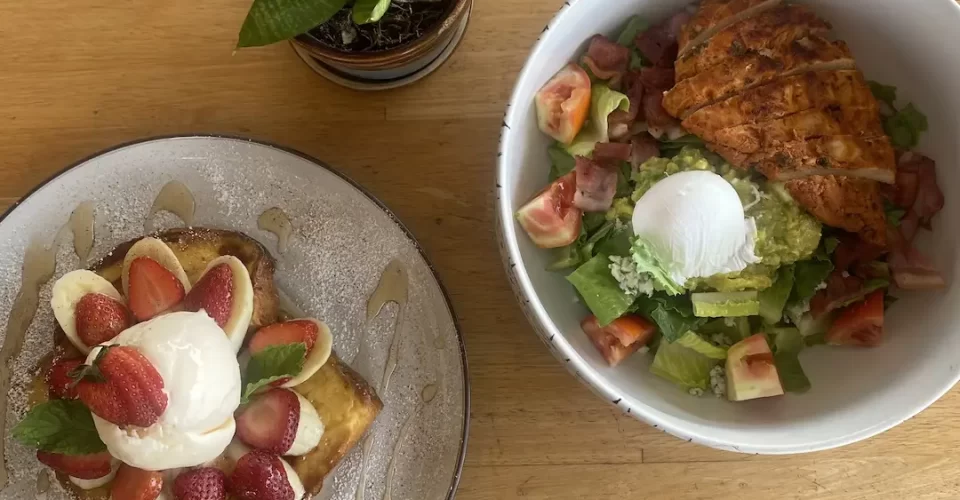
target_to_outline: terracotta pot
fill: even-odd
[[[472,0],[452,0],[444,13],[443,18],[421,37],[389,50],[373,52],[357,53],[341,51],[323,44],[308,33],[296,37],[292,42],[299,53],[310,56],[318,62],[350,79],[373,82],[385,82],[403,80],[422,71],[434,68],[440,64],[434,64],[432,68],[428,68],[440,58],[452,52],[452,46],[458,43],[472,6]]]

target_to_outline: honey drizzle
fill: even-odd
[[[154,201],[144,223],[144,227],[147,232],[151,232],[153,229],[152,219],[159,211],[167,211],[179,217],[187,227],[192,227],[194,220],[196,205],[194,197],[192,193],[186,185],[179,181],[174,180],[167,183],[163,186]]]
[[[293,229],[292,223],[286,213],[281,209],[277,207],[273,207],[263,212],[258,219],[258,225],[259,229],[273,233],[277,238],[277,242],[278,253],[282,254],[286,252]]]

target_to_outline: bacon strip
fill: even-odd
[[[591,39],[586,53],[581,60],[583,64],[587,66],[596,77],[602,80],[620,79],[627,70],[629,65],[630,57],[629,49],[614,42],[602,35],[595,35]]]
[[[577,155],[575,168],[576,178],[576,191],[573,204],[585,212],[598,212],[608,210],[611,206],[616,192],[617,176],[615,169],[604,167],[592,160]]]
[[[631,139],[632,151],[630,162],[634,172],[646,161],[651,158],[659,156],[660,152],[658,143],[653,137],[646,133],[643,133],[636,136]]]
[[[683,11],[638,35],[634,43],[645,59],[659,67],[673,67],[679,49],[677,39],[680,29],[691,17],[689,13]]]
[[[616,166],[618,163],[630,161],[632,154],[632,145],[629,143],[614,143],[597,143],[593,152],[593,161],[598,164],[604,166]]]

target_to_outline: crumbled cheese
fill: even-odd
[[[728,347],[733,344],[732,340],[727,336],[720,333],[716,333],[711,336],[711,342],[716,345],[723,347]]]
[[[611,263],[609,267],[613,278],[617,281],[621,290],[626,294],[630,296],[636,296],[641,294],[650,295],[653,293],[653,282],[638,272],[636,265],[630,257],[610,256]]]
[[[690,395],[698,397],[703,395],[704,393],[703,389],[697,388],[692,388],[688,391]]]
[[[718,397],[722,397],[726,395],[726,377],[724,368],[719,365],[710,370],[710,383],[713,393]]]
[[[817,291],[825,289],[828,287],[826,280],[825,280],[819,284],[815,289]],[[844,277],[847,277],[850,275],[848,273],[844,273],[848,275]]]
[[[729,327],[734,327],[736,326],[736,322],[735,318],[731,317],[724,317],[723,320],[724,320],[724,324]]]

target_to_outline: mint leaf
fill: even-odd
[[[869,86],[872,93],[877,100],[885,103],[893,109],[897,94],[897,90],[895,86],[884,85],[874,81],[868,81]]]
[[[52,400],[36,406],[30,410],[24,419],[13,429],[12,434],[15,439],[26,445],[46,452],[70,455],[82,455],[105,451],[106,447],[97,433],[90,410],[80,401],[72,400]]]
[[[247,366],[244,391],[241,398],[241,404],[248,402],[250,397],[260,389],[279,379],[295,376],[301,372],[306,358],[306,344],[298,343],[270,346],[252,356]]]
[[[353,9],[353,21],[357,24],[367,24],[379,21],[384,15],[391,4],[391,0],[356,0]]]
[[[262,46],[285,40],[306,32],[312,28],[327,21],[346,4],[348,0],[254,0],[239,33],[238,47],[249,47]]]

